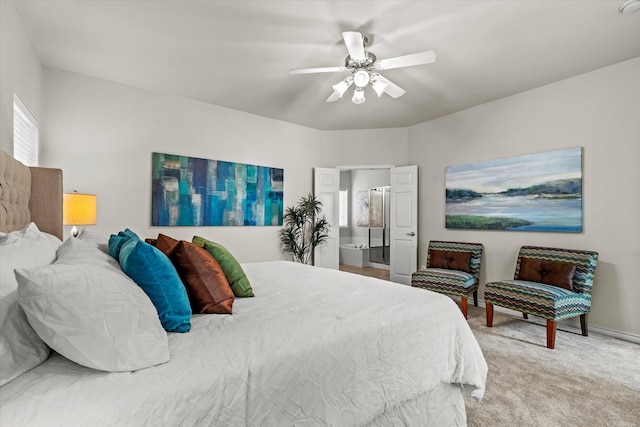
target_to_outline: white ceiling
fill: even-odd
[[[624,15],[617,12],[622,0],[448,1],[68,1],[16,1],[16,7],[44,65],[156,91],[184,97],[323,130],[404,127],[640,56],[640,12]],[[380,59],[430,50],[437,52],[437,63],[381,72],[408,92],[397,100],[385,95],[379,99],[370,88],[366,90],[367,101],[362,105],[352,104],[349,95],[335,103],[324,102],[332,91],[331,86],[349,75],[345,73],[290,75],[289,69],[343,65],[347,53],[340,32],[355,29],[369,38],[368,49]]]

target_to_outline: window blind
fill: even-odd
[[[16,159],[29,166],[38,166],[39,137],[38,122],[17,94],[14,93],[13,112],[13,154]]]

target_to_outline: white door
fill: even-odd
[[[392,168],[390,176],[391,180],[390,245],[391,260],[390,269],[390,281],[410,285],[411,275],[417,268],[418,215],[418,200],[417,165]]]
[[[316,247],[314,255],[314,265],[327,268],[339,269],[339,224],[338,220],[339,210],[338,204],[340,171],[338,169],[326,168],[315,168],[314,173],[314,194],[322,204],[322,208],[321,215],[325,216],[330,226],[328,236],[326,243]]]

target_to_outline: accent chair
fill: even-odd
[[[495,305],[522,312],[526,320],[529,314],[546,319],[547,325],[547,347],[553,350],[555,343],[557,321],[571,317],[580,316],[582,335],[588,336],[587,316],[591,307],[591,297],[594,275],[598,259],[598,253],[591,251],[529,246],[522,246],[519,252],[513,280],[490,282],[485,285],[484,298],[486,305],[486,321],[488,327],[492,327],[494,306]]]
[[[461,300],[460,307],[463,315],[467,319],[467,299],[473,293],[474,305],[478,306],[477,293],[483,249],[483,245],[478,243],[439,241],[429,241],[426,268],[413,273],[411,279],[411,285],[417,287],[452,296],[459,296]]]

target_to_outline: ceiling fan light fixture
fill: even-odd
[[[332,87],[336,94],[340,96],[341,98],[354,81],[352,77],[350,77],[352,76],[348,77],[342,81],[332,86]]]
[[[353,103],[357,104],[361,104],[365,102],[364,90],[359,87],[355,89],[354,94],[352,100]]]
[[[370,77],[369,72],[363,69],[359,69],[361,70],[356,71],[353,77],[353,80],[355,84],[358,88],[363,88],[367,86],[370,81]]]
[[[344,66],[340,67],[321,67],[290,70],[290,74],[302,74],[340,72],[347,71],[352,74],[342,81],[332,86],[333,91],[325,102],[335,102],[342,98],[351,85],[355,85],[352,101],[357,104],[365,103],[364,87],[371,86],[379,98],[385,93],[394,99],[404,95],[405,90],[376,72],[378,70],[386,70],[434,63],[437,57],[434,51],[428,51],[378,60],[374,54],[364,49],[368,39],[356,31],[344,31],[342,35],[349,54],[345,59]],[[626,0],[636,2],[640,2],[640,0]]]

